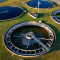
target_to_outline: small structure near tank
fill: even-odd
[[[37,18],[38,16],[38,14],[34,13],[30,13],[28,14],[34,18]]]

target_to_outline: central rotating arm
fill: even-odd
[[[49,51],[49,48],[46,47],[48,46],[46,46],[37,38],[32,34],[31,35],[34,40],[35,40],[41,45],[48,51]]]
[[[28,49],[30,41],[30,39],[29,39],[26,49]]]

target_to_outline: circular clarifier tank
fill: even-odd
[[[53,6],[53,4],[51,2],[47,1],[39,1],[39,8],[49,8]],[[33,8],[38,8],[38,0],[34,0],[36,1],[30,1],[26,4],[29,6]]]
[[[19,56],[26,57],[33,57],[45,54],[46,53],[51,49],[54,44],[55,40],[55,34],[53,30],[48,26],[42,23],[37,22],[33,21],[28,21],[30,22],[26,22],[20,23],[16,25],[15,25],[8,30],[5,35],[4,40],[4,45],[7,49],[9,51],[12,53],[13,53]]]
[[[56,23],[60,24],[60,10],[58,10],[54,11],[51,15],[51,17]]]
[[[0,21],[11,20],[21,16],[23,13],[23,9],[19,7],[6,6],[5,7],[1,7],[0,10]]]

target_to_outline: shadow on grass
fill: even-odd
[[[51,27],[54,31],[55,30],[56,37],[56,41],[54,45],[50,51],[47,53],[51,53],[49,52],[60,50],[60,33],[57,29],[56,27],[52,26],[52,25],[45,22],[45,21],[41,21]]]
[[[38,14],[37,12],[38,16],[37,18],[40,18],[45,16],[45,14],[44,13],[40,13]]]

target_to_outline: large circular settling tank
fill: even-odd
[[[59,24],[60,24],[60,10],[58,10],[54,11],[51,15],[52,19]]]
[[[23,13],[23,12],[22,8],[18,7],[6,6],[5,7],[1,7],[0,10],[0,19],[1,21],[10,20],[14,19],[22,15]]]
[[[51,2],[47,1],[39,1],[39,8],[49,8],[53,6],[53,4]],[[26,4],[29,6],[33,8],[38,8],[38,0],[34,0],[36,1],[30,1]]]
[[[20,56],[27,57],[32,57],[42,55],[48,52],[52,47],[55,41],[55,34],[53,30],[48,26],[42,23],[37,22],[33,21],[28,21],[30,22],[26,22],[20,23],[16,25],[15,25],[9,29],[6,33],[4,39],[4,41],[5,45],[4,43],[5,46],[8,50],[9,51]]]

